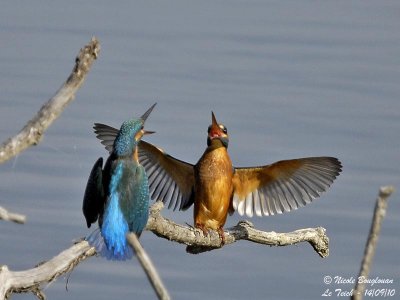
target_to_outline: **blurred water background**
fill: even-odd
[[[16,133],[57,90],[70,72],[79,49],[95,35],[101,42],[101,53],[75,100],[45,134],[41,143],[0,166],[0,205],[28,216],[25,226],[0,221],[0,262],[13,270],[27,269],[71,246],[72,241],[89,233],[80,209],[88,174],[96,158],[108,155],[93,133],[92,126],[95,121],[119,127],[123,120],[140,115],[154,102],[159,103],[147,122],[147,129],[158,131],[148,139],[179,159],[195,163],[205,148],[207,128],[211,120],[211,109],[230,132],[230,154],[235,166],[253,166],[291,158],[325,155],[340,157],[345,169],[328,192],[310,206],[288,214],[251,220],[257,228],[282,232],[309,227],[324,226],[330,238],[330,256],[322,260],[307,243],[289,247],[267,247],[245,242],[239,242],[219,250],[195,256],[186,254],[183,246],[159,238],[149,232],[144,233],[141,240],[174,299],[320,299],[326,289],[351,290],[352,285],[324,284],[324,276],[357,277],[379,186],[391,184],[399,188],[400,170],[400,1],[224,1],[195,1],[6,1],[0,11],[0,141],[5,140]],[[154,299],[155,295],[136,259],[122,263],[111,262],[98,258],[90,258],[72,271],[66,292],[66,277],[60,278],[45,289],[48,299]],[[390,200],[370,278],[392,278],[395,283],[372,288],[393,288],[399,296],[400,206],[398,191]],[[180,223],[192,223],[192,209],[186,212],[163,211],[163,215]],[[236,214],[229,218],[226,226],[235,225],[241,218]],[[34,295],[14,295],[12,299],[34,299]]]

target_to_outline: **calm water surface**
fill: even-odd
[[[284,232],[307,227],[324,226],[330,236],[330,257],[321,260],[306,243],[291,247],[273,248],[242,242],[197,256],[186,254],[184,247],[161,239],[148,232],[143,234],[142,243],[151,256],[174,299],[320,299],[326,289],[351,290],[351,285],[323,284],[324,276],[357,277],[376,195],[381,185],[392,184],[399,187],[400,171],[400,55],[400,1],[279,2],[275,1],[203,1],[199,3],[180,1],[121,1],[116,4],[106,1],[25,3],[13,1],[2,4],[0,12],[0,140],[4,140],[18,131],[59,87],[71,70],[77,51],[95,35],[101,42],[101,53],[76,99],[46,133],[43,142],[0,166],[0,206],[29,216],[26,225],[0,222],[0,262],[13,270],[27,269],[69,247],[72,241],[89,233],[81,212],[81,203],[87,177],[95,160],[107,154],[92,132],[93,122],[104,122],[118,127],[123,120],[140,115],[154,102],[159,102],[147,123],[147,128],[158,132],[148,139],[178,158],[195,163],[204,150],[211,109],[230,132],[230,155],[236,167],[271,163],[283,159],[317,155],[338,156],[344,164],[344,172],[324,196],[309,206],[289,214],[252,220],[259,229]],[[109,262],[100,258],[91,258],[77,267],[69,278],[68,292],[65,277],[46,287],[48,299],[154,299],[155,295],[136,260],[123,263]],[[373,266],[371,277],[394,279],[394,284],[375,287],[396,289],[397,297],[400,293],[399,263],[400,241],[399,234],[400,204],[397,192],[390,200]],[[192,223],[192,211],[183,212],[164,211],[164,215],[180,223]],[[227,226],[235,225],[241,218],[235,215],[228,219]],[[32,295],[16,295],[12,299],[33,299]]]

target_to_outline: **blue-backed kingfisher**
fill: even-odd
[[[149,179],[151,198],[168,203],[168,208],[185,210],[194,204],[194,226],[200,228],[206,236],[209,229],[217,230],[224,244],[224,234],[223,229],[228,213],[232,214],[235,210],[241,215],[253,216],[272,215],[290,211],[306,205],[318,197],[323,192],[327,190],[341,171],[342,166],[339,160],[333,157],[313,157],[279,161],[269,165],[254,167],[238,168],[233,166],[227,150],[229,140],[226,126],[218,123],[212,112],[212,124],[208,127],[207,148],[199,160],[195,165],[176,159],[150,143],[143,141],[139,142],[139,160],[146,170]],[[110,152],[114,137],[118,134],[118,130],[103,124],[96,124],[95,129],[97,136]]]
[[[110,154],[103,169],[103,159],[99,158],[91,171],[86,188],[83,201],[83,213],[86,219],[88,228],[98,220],[99,229],[89,236],[88,240],[97,250],[101,255],[111,259],[123,260],[133,255],[125,237],[128,232],[135,232],[139,237],[147,223],[149,212],[149,182],[144,168],[139,162],[137,146],[143,135],[154,132],[144,130],[144,123],[156,104],[154,104],[139,118],[123,122],[119,131],[113,137],[113,149]]]

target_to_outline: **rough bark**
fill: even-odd
[[[84,81],[95,59],[97,59],[100,49],[100,45],[97,39],[93,37],[89,43],[81,49],[75,60],[75,65],[71,73],[66,81],[53,97],[45,103],[37,113],[22,129],[18,134],[4,142],[0,147],[0,164],[15,156],[19,153],[32,145],[36,145],[39,143],[44,132],[61,113],[67,104],[69,104],[74,98],[75,94]]]
[[[96,254],[95,249],[91,247],[86,241],[80,241],[64,251],[52,259],[32,269],[23,271],[10,271],[7,266],[0,266],[0,300],[5,299],[13,293],[31,292],[41,299],[44,297],[41,287],[54,280],[61,275],[70,271],[79,263],[83,260]],[[235,226],[225,231],[226,237],[225,243],[222,247],[226,246],[240,240],[245,240],[256,243],[271,246],[286,246],[304,242],[310,243],[318,254],[322,257],[326,257],[329,253],[328,242],[329,240],[325,232],[325,229],[320,227],[316,228],[301,229],[287,233],[266,232],[255,229],[251,223],[246,221],[241,221]],[[146,229],[151,231],[158,236],[168,240],[188,245],[189,253],[199,253],[216,249],[221,248],[221,242],[218,233],[212,232],[207,236],[203,235],[202,231],[188,226],[183,226],[165,218],[161,214],[163,205],[160,201],[152,205],[149,218]]]
[[[51,99],[46,102],[36,114],[22,129],[19,133],[5,141],[0,147],[0,164],[10,159],[29,147],[33,145],[37,145],[40,141],[43,134],[48,127],[52,124],[54,120],[58,118],[64,109],[74,98],[76,93],[84,81],[94,61],[98,57],[100,49],[100,43],[94,36],[90,42],[81,49],[75,60],[75,64],[72,71],[69,75],[66,81]],[[13,221],[17,223],[24,223],[26,219],[23,215],[13,213],[9,213],[6,209],[0,207],[0,220]]]
[[[329,239],[324,228],[320,227],[314,228],[300,229],[292,232],[286,233],[266,232],[255,229],[252,223],[248,221],[241,221],[235,226],[225,230],[225,244],[221,246],[221,240],[217,232],[211,232],[205,237],[201,230],[190,227],[177,224],[172,221],[165,218],[160,213],[163,206],[162,202],[157,202],[151,207],[149,221],[146,228],[161,237],[169,240],[188,245],[187,252],[194,254],[219,248],[233,243],[239,240],[245,240],[270,246],[284,246],[293,245],[302,242],[309,242],[317,253],[323,258],[329,256]]]
[[[77,243],[68,249],[65,250],[47,262],[41,263],[32,269],[21,271],[10,271],[6,265],[0,266],[0,300],[7,299],[14,293],[22,293],[31,292],[40,299],[45,299],[44,293],[41,291],[42,286],[55,280],[61,275],[70,271],[83,260],[96,254],[95,249],[90,246],[85,240]]]
[[[377,198],[370,230],[364,252],[364,256],[361,265],[360,271],[358,277],[368,278],[371,266],[376,249],[381,227],[382,222],[386,214],[387,205],[387,201],[389,197],[395,190],[393,186],[385,186],[380,188],[378,198]],[[357,280],[351,299],[355,300],[359,300],[363,299],[364,289],[365,291],[365,285],[364,281],[361,283]]]

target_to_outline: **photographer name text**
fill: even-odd
[[[363,276],[357,277],[352,277],[332,276],[326,275],[328,276],[324,276],[323,280],[326,285],[335,285],[335,288],[328,288],[323,292],[321,296],[326,297],[349,297],[356,293],[361,293],[354,290],[354,288],[349,289],[348,287],[346,290],[346,285],[364,284],[366,287],[362,293],[364,297],[375,297],[379,298],[394,297],[397,291],[389,286],[394,284],[394,280],[390,278],[382,278],[378,277],[372,278],[368,278]]]

